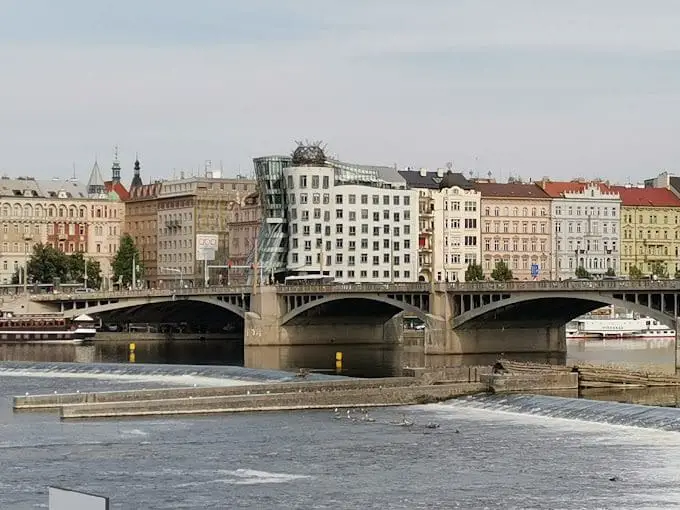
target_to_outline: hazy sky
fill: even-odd
[[[114,145],[119,144],[125,183],[130,181],[135,152],[140,152],[144,178],[171,176],[174,169],[198,168],[209,158],[216,167],[221,159],[227,173],[251,173],[253,156],[290,153],[298,139],[322,139],[340,159],[364,163],[438,167],[451,160],[458,169],[538,177],[602,177],[637,180],[654,175],[662,168],[680,170],[680,7],[678,0],[393,0],[0,0],[0,171],[12,175],[34,175],[42,178],[71,175],[73,161],[79,175],[86,178],[96,154],[107,177]]]

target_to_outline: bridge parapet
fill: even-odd
[[[548,280],[532,281],[517,281],[501,282],[489,281],[454,283],[445,284],[447,292],[480,292],[547,291],[551,292],[558,291],[576,291],[637,292],[667,290],[680,290],[680,280],[647,280],[640,279],[636,280],[574,280],[552,281]]]
[[[80,301],[128,299],[141,298],[168,297],[175,296],[179,297],[186,296],[207,296],[240,295],[245,294],[250,295],[251,291],[251,287],[247,286],[222,286],[218,287],[199,288],[181,289],[150,289],[115,291],[89,292],[75,293],[71,292],[65,293],[37,294],[31,295],[31,300],[36,301],[54,301],[58,302],[76,300]]]

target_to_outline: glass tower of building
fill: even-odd
[[[255,172],[259,190],[262,207],[262,223],[258,238],[258,266],[262,268],[264,274],[268,276],[274,276],[281,271],[285,271],[288,251],[288,228],[285,183],[283,177],[283,170],[291,165],[293,159],[289,156],[265,156],[253,159]]]

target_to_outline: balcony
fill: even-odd
[[[177,228],[181,227],[182,221],[179,219],[169,219],[165,221],[165,223],[166,227],[171,228]]]

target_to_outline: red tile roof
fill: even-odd
[[[549,196],[553,198],[558,198],[562,197],[564,193],[568,192],[570,193],[581,192],[589,185],[595,183],[571,182],[564,182],[544,181],[539,184]],[[602,193],[611,193],[612,191],[611,187],[604,183],[597,183]]]
[[[113,183],[113,181],[105,181],[105,188],[107,192],[113,191],[117,194],[121,201],[126,201],[129,197],[129,193],[123,184],[119,182]]]
[[[612,186],[611,190],[619,193],[623,206],[667,207],[680,207],[680,199],[674,193],[667,189],[663,188],[643,188],[619,186]]]
[[[482,197],[495,197],[512,198],[535,199],[549,199],[550,197],[547,193],[536,184],[508,183],[474,183],[473,187],[482,194]]]

